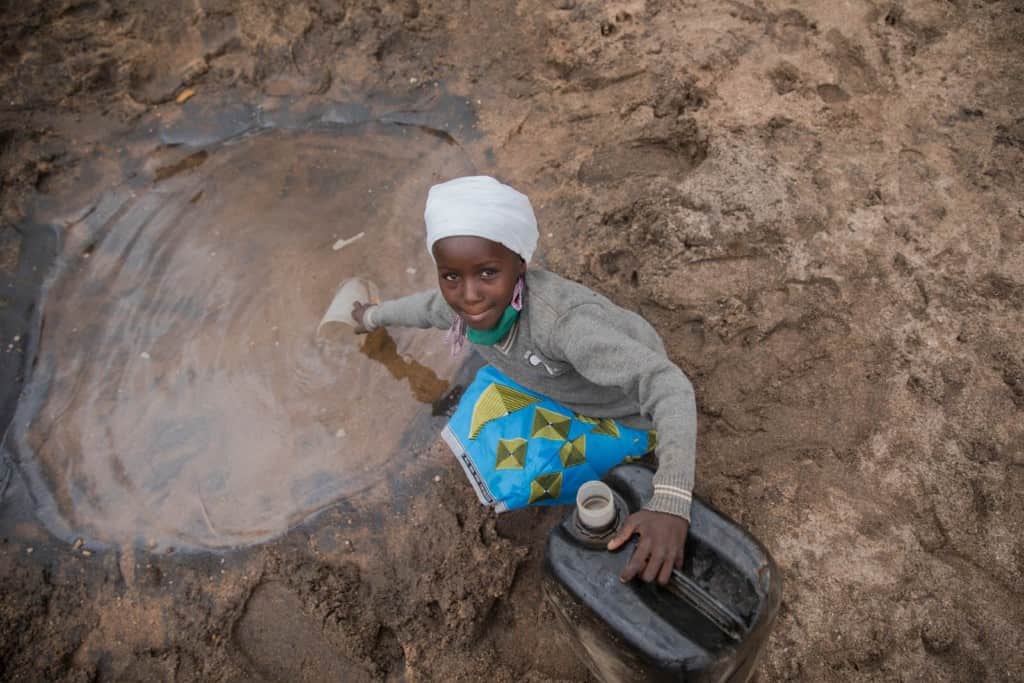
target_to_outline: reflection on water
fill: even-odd
[[[315,329],[339,282],[356,274],[377,282],[386,298],[433,286],[432,265],[422,243],[422,210],[428,185],[470,171],[460,148],[416,129],[371,124],[347,129],[265,133],[197,153],[155,172],[155,185],[137,194],[111,192],[119,204],[69,229],[57,277],[48,291],[37,365],[14,420],[19,452],[44,517],[58,533],[109,541],[216,547],[263,541],[341,497],[354,496],[385,476],[407,423],[444,393],[455,368],[438,333],[401,329],[369,336],[362,347],[354,335],[317,340]],[[336,252],[331,246],[360,232],[367,235]]]

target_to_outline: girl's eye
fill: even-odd
[[[497,275],[499,271],[492,269],[486,269],[480,272],[482,278],[487,279],[491,279]]]
[[[458,275],[455,273],[445,273],[441,276],[444,281],[453,282],[458,279]]]

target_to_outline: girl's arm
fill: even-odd
[[[599,304],[581,304],[562,315],[549,342],[583,377],[598,385],[619,387],[639,405],[642,413],[653,421],[657,434],[657,451],[659,466],[654,478],[654,494],[644,509],[672,514],[689,520],[695,467],[696,429],[696,408],[693,388],[686,376],[660,349],[653,349],[641,342]]]
[[[397,299],[383,302],[372,306],[357,304],[353,311],[353,316],[366,331],[372,331],[380,327],[396,326],[407,327],[449,329],[455,315],[436,288]]]
[[[673,569],[682,569],[688,532],[694,473],[696,430],[696,410],[692,385],[679,368],[669,360],[660,344],[653,348],[639,341],[634,323],[642,321],[611,314],[600,304],[582,304],[563,314],[553,329],[554,345],[582,376],[596,384],[619,387],[639,404],[642,413],[651,418],[657,431],[659,468],[654,477],[654,493],[643,509],[630,515],[617,534],[608,544],[609,551],[619,548],[635,534],[640,537],[626,566],[620,575],[622,582],[638,576],[648,582],[656,580],[663,585],[669,581]]]

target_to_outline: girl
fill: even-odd
[[[527,269],[538,240],[537,222],[528,197],[488,176],[462,177],[430,188],[425,207],[426,244],[436,263],[439,288],[371,306],[356,302],[352,315],[364,333],[385,325],[447,329],[453,355],[468,341],[487,362],[463,396],[443,436],[457,456],[482,502],[500,511],[530,504],[573,503],[578,487],[626,459],[643,455],[657,445],[659,467],[654,479],[654,494],[643,509],[631,515],[608,547],[613,551],[637,533],[640,542],[620,578],[667,582],[673,568],[682,566],[694,474],[696,415],[693,388],[681,370],[668,359],[658,334],[644,319],[583,286],[538,268]]]

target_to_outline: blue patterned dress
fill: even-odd
[[[522,387],[489,365],[481,368],[463,396],[457,409],[442,434],[462,466],[482,503],[501,512],[534,504],[553,505],[573,503],[579,487],[585,482],[599,479],[614,466],[653,451],[655,444],[655,432],[631,429],[610,418],[593,418],[577,414],[546,397]]]

